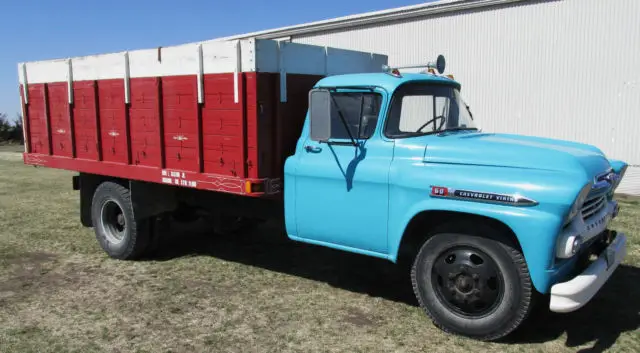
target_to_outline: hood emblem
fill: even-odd
[[[430,195],[433,197],[453,199],[471,201],[518,206],[533,206],[538,204],[538,202],[529,198],[523,196],[517,193],[511,194],[502,194],[469,190],[455,189],[447,187],[437,186],[431,186],[431,191]]]

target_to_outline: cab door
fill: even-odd
[[[346,92],[331,92],[329,101],[331,125],[330,132],[325,142],[315,141],[309,137],[305,140],[296,168],[295,191],[296,236],[291,237],[298,240],[336,247],[372,255],[385,256],[387,251],[388,190],[388,174],[393,152],[393,143],[385,140],[380,136],[381,114],[384,109],[384,91],[352,91]]]

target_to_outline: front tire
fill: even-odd
[[[112,258],[126,260],[138,259],[144,254],[150,239],[150,225],[148,220],[135,219],[129,190],[121,185],[113,182],[104,182],[96,188],[92,201],[91,212],[92,222],[97,240],[104,251]]]
[[[411,274],[414,291],[420,305],[437,326],[445,331],[482,340],[494,340],[505,336],[517,328],[527,316],[531,308],[532,286],[527,265],[521,252],[505,233],[484,224],[461,223],[445,225],[437,230],[424,243],[414,261]]]

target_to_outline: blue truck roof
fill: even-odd
[[[363,73],[359,74],[351,74],[331,76],[321,79],[315,86],[316,88],[323,87],[367,86],[371,86],[380,87],[389,92],[393,92],[399,86],[407,82],[426,82],[430,83],[452,85],[460,89],[460,83],[447,77],[421,73],[411,73],[403,74],[399,77],[394,76],[386,73]]]

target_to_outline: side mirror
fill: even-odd
[[[309,92],[309,104],[310,126],[310,136],[312,140],[324,142],[329,140],[331,133],[331,102],[330,91],[323,89],[315,89]]]

